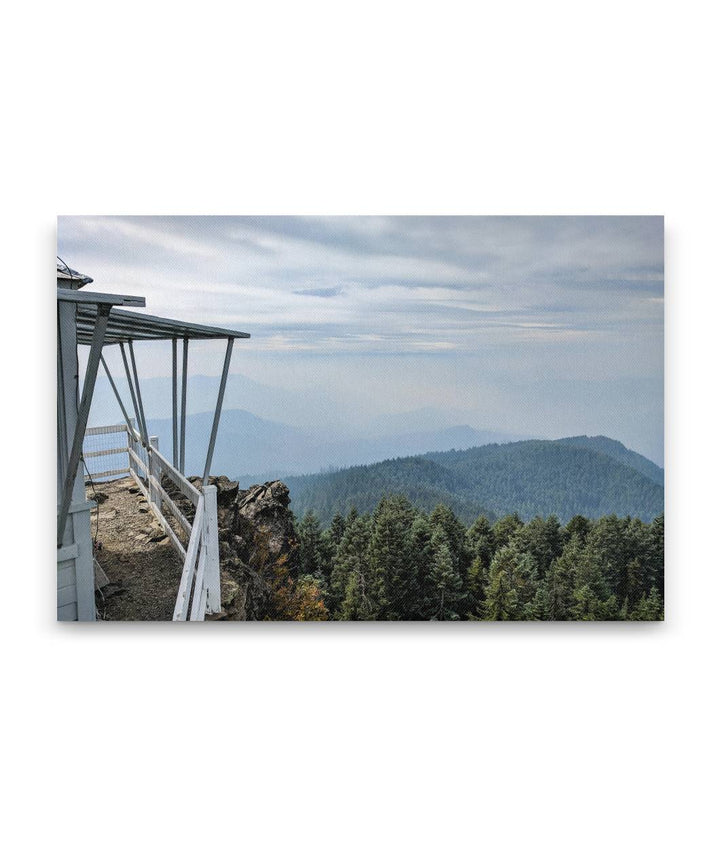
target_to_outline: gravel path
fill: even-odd
[[[131,477],[96,485],[98,508],[91,515],[92,532],[100,546],[95,555],[110,582],[97,597],[100,617],[106,620],[117,621],[143,620],[166,621],[171,620],[182,569],[182,562],[149,509],[146,501]],[[88,499],[94,499],[92,487],[88,487]]]

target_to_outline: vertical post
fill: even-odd
[[[180,445],[179,460],[179,470],[185,476],[185,449],[186,415],[187,382],[188,362],[188,339],[186,336],[183,340],[182,382],[181,395]]]
[[[150,499],[156,506],[158,510],[161,510],[161,495],[158,486],[160,482],[161,475],[160,464],[159,460],[152,450],[159,450],[159,440],[157,436],[153,436],[149,438],[148,455],[148,478]]]
[[[207,608],[209,613],[219,613],[221,609],[220,578],[217,509],[217,489],[215,485],[203,485],[202,490],[204,497],[204,519],[203,538],[206,550],[206,561],[204,573],[204,583],[207,589]]]
[[[173,446],[173,465],[177,470],[178,464],[178,434],[177,411],[177,339],[173,337],[172,342],[172,424]]]
[[[134,352],[133,343],[131,339],[128,342],[135,385],[140,418],[142,426],[142,432],[144,439],[144,443],[147,449],[149,446],[149,440],[141,393]]]
[[[134,420],[130,419],[128,423],[128,467],[131,474],[137,474],[137,466],[130,452],[131,450],[137,454]]]
[[[233,338],[228,338],[227,346],[216,406],[203,477],[203,485],[207,485],[209,476],[221,412],[234,340]]]
[[[126,374],[127,381],[130,392],[138,430],[141,436],[143,435],[142,423],[140,419],[138,404],[127,358],[125,351],[123,342],[120,342],[120,348]]]

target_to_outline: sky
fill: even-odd
[[[144,295],[149,314],[222,325],[252,334],[250,340],[236,342],[231,372],[286,390],[308,406],[288,408],[287,424],[360,429],[378,416],[417,411],[443,413],[450,423],[521,435],[552,438],[577,434],[607,434],[663,465],[663,332],[664,298],[663,225],[662,217],[131,217],[67,216],[58,218],[58,254],[71,267],[93,277],[92,290]],[[169,345],[138,345],[138,371],[143,378],[170,376]],[[224,345],[219,343],[192,343],[190,374],[219,375]]]

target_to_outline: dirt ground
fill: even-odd
[[[182,561],[150,511],[147,503],[131,477],[96,485],[98,507],[91,515],[92,534],[97,544],[95,556],[110,581],[97,596],[99,616],[103,620],[118,621],[140,620],[161,621],[171,620],[182,571]],[[93,488],[89,487],[87,493],[89,499],[94,499]]]

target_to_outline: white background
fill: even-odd
[[[718,157],[716,28],[710,3],[512,3],[146,3],[19,3],[3,11],[2,239],[4,306],[5,460],[2,575],[4,837],[8,853],[458,853],[710,853],[718,844],[710,813],[717,810],[717,421]],[[60,213],[665,213],[667,244],[667,622],[661,626],[57,626],[54,622],[54,315],[52,299],[55,216]]]

